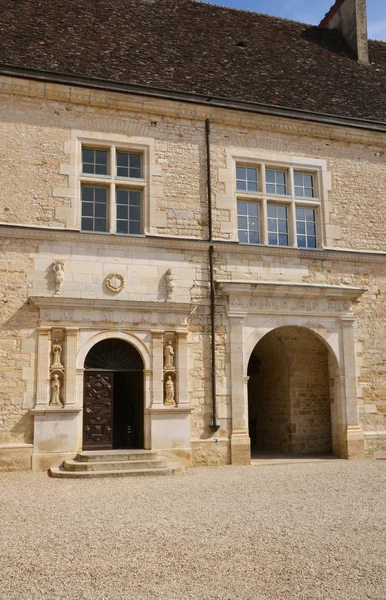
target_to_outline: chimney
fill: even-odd
[[[322,28],[337,29],[343,36],[347,42],[356,54],[359,63],[365,65],[369,65],[369,53],[368,48],[367,25],[366,0],[337,0],[318,26]]]

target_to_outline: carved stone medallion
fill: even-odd
[[[107,276],[105,280],[106,287],[112,292],[116,293],[121,292],[125,285],[125,281],[123,277],[123,276],[117,273],[112,273]]]

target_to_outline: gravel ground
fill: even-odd
[[[140,599],[193,600],[330,600],[386,600],[386,461],[337,461],[256,467],[198,468],[176,477],[124,479],[103,479],[91,481],[51,479],[44,473],[0,473],[0,600],[122,600]]]

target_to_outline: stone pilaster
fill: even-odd
[[[177,396],[178,406],[182,408],[189,406],[189,395],[188,384],[189,380],[188,371],[188,347],[187,340],[188,332],[184,331],[182,332],[177,332],[178,345],[177,350]]]
[[[37,371],[37,386],[36,407],[49,406],[49,389],[50,373],[49,369],[50,365],[50,360],[51,328],[47,327],[38,327],[38,348]]]
[[[163,406],[163,339],[164,331],[154,330],[152,333],[153,366],[153,379],[152,400],[151,405],[156,407],[159,406]]]
[[[344,403],[345,410],[343,416],[343,423],[346,429],[343,433],[344,439],[344,444],[341,455],[344,458],[364,458],[365,454],[364,447],[364,434],[359,424],[359,412],[357,394],[357,377],[356,362],[355,358],[354,317],[341,317],[342,344],[343,366],[344,376],[341,380],[342,399]]]
[[[248,402],[246,370],[244,364],[244,352],[243,333],[244,321],[246,314],[229,314],[231,373],[232,407],[231,464],[239,465],[250,464],[250,442],[248,430]]]
[[[77,344],[79,328],[66,328],[65,364],[65,405],[70,406],[76,404],[76,366]]]

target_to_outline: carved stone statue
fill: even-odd
[[[175,285],[174,282],[174,274],[173,269],[168,269],[168,270],[165,275],[166,282],[167,296],[167,300],[171,300],[172,298],[173,293]]]
[[[170,339],[164,349],[164,367],[167,368],[174,368],[174,354],[175,354],[171,339]]]
[[[55,293],[57,294],[61,292],[64,279],[64,263],[61,261],[57,261],[55,262],[54,262],[52,266],[53,266],[55,281]]]
[[[50,404],[53,405],[59,405],[61,404],[60,397],[60,393],[61,383],[58,374],[55,373],[52,377],[51,386],[51,400]]]
[[[175,405],[175,400],[174,398],[175,394],[174,383],[170,374],[167,378],[165,385],[165,397],[164,404],[167,405]]]
[[[59,339],[55,339],[55,340],[52,346],[53,358],[52,368],[63,368],[63,366],[61,363],[61,359],[62,347],[60,343],[59,344]]]

